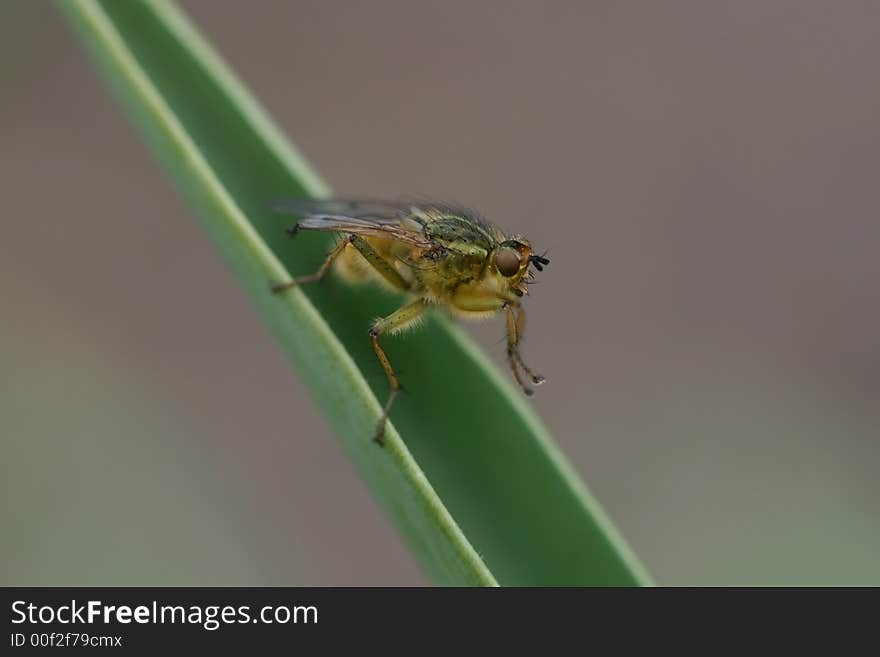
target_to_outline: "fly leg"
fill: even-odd
[[[454,293],[452,304],[463,311],[480,312],[506,310],[507,340],[507,357],[509,366],[515,379],[525,395],[529,396],[533,395],[533,390],[523,379],[523,372],[533,385],[538,385],[544,383],[544,377],[535,373],[524,363],[519,351],[519,346],[524,329],[525,314],[517,298],[512,294],[508,296],[498,296],[482,294],[475,294],[472,290]]]
[[[406,305],[384,318],[377,319],[370,328],[369,333],[373,349],[387,376],[390,388],[390,393],[377,426],[376,432],[373,439],[379,445],[383,444],[385,428],[392,405],[401,388],[399,380],[386,353],[378,341],[379,335],[396,333],[418,319],[423,314],[427,307],[426,301],[419,299]]]
[[[368,241],[361,236],[353,233],[350,237],[351,243],[358,251],[375,271],[379,274],[396,289],[403,291],[409,290],[410,285],[403,277],[383,256],[378,253]]]
[[[369,333],[373,349],[389,381],[390,393],[377,426],[373,439],[379,445],[383,444],[384,433],[391,407],[401,388],[399,380],[384,350],[377,340],[379,336],[386,333],[394,334],[419,318],[427,307],[423,300],[419,299],[406,305],[384,318],[378,319],[372,324]],[[352,235],[352,244],[372,267],[391,285],[403,291],[409,290],[410,285],[391,264],[386,261],[365,239],[357,235]]]
[[[355,240],[356,236],[352,234],[347,236],[338,242],[331,251],[318,271],[312,274],[298,277],[284,283],[273,284],[271,289],[275,293],[280,292],[305,283],[321,281],[329,271],[333,263],[342,253],[347,246]]]
[[[390,394],[384,407],[373,438],[376,443],[382,445],[386,425],[392,405],[401,388],[399,380],[386,353],[377,339],[383,334],[394,334],[419,318],[427,308],[426,303],[420,299],[404,306],[386,317],[374,321],[369,331],[372,347],[389,380]],[[308,282],[319,281],[327,274],[335,259],[339,257],[348,245],[355,247],[370,266],[390,284],[401,291],[409,291],[410,285],[393,266],[378,253],[368,241],[359,235],[353,233],[348,235],[334,247],[319,270],[313,274],[296,278],[286,283],[273,285],[273,291],[278,292]],[[295,228],[290,234],[296,233]]]
[[[333,263],[350,243],[379,274],[393,286],[402,291],[408,290],[410,285],[364,238],[356,234],[348,234],[334,246],[317,272],[307,275],[295,278],[288,282],[273,284],[272,291],[277,293],[304,283],[321,281],[329,271]]]
[[[510,368],[516,380],[525,395],[530,396],[535,392],[522,380],[520,369],[529,378],[534,385],[539,385],[545,382],[545,377],[533,372],[524,362],[519,352],[519,345],[524,329],[525,316],[524,311],[519,305],[515,307],[511,304],[506,304],[507,333],[507,357]]]

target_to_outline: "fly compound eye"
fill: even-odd
[[[515,249],[508,247],[503,247],[496,252],[495,263],[500,274],[506,277],[511,277],[518,273],[521,265],[520,254]]]

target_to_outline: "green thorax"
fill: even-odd
[[[486,265],[490,254],[503,238],[498,230],[474,213],[456,208],[431,207],[420,209],[411,216],[424,227],[424,233],[435,246],[434,250],[425,253],[424,257],[432,261],[432,266],[422,269],[420,278],[431,287],[452,287],[480,276]]]

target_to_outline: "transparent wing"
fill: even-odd
[[[407,215],[414,204],[410,203],[385,201],[345,199],[316,199],[292,198],[273,201],[270,205],[271,209],[279,213],[303,216],[314,214],[341,215],[359,218],[392,218],[402,214]]]
[[[395,239],[423,248],[430,248],[433,244],[425,234],[423,224],[412,217],[410,204],[388,202],[339,200],[283,199],[272,203],[270,208],[280,213],[302,216],[302,220],[298,222],[297,229],[352,233],[373,237]]]

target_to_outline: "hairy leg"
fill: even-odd
[[[410,289],[409,283],[383,258],[375,250],[364,238],[356,234],[348,234],[335,245],[317,272],[307,275],[295,278],[288,282],[273,284],[272,291],[277,293],[305,283],[321,281],[329,271],[334,261],[342,254],[346,247],[350,245],[357,249],[372,268],[394,287],[403,291]]]
[[[421,298],[406,305],[384,318],[376,320],[370,329],[369,333],[374,351],[387,376],[390,388],[390,394],[384,408],[374,436],[374,441],[382,445],[386,425],[392,405],[401,388],[399,380],[386,353],[380,344],[378,339],[380,335],[389,333],[393,334],[419,318],[427,308],[427,304]]]
[[[350,243],[353,236],[346,236],[346,238],[339,241],[330,252],[321,266],[316,273],[308,275],[297,277],[287,282],[272,284],[272,291],[277,293],[305,283],[321,281],[329,271],[333,263]]]
[[[525,314],[521,306],[514,306],[510,303],[506,307],[507,333],[507,352],[508,362],[516,380],[525,394],[530,397],[534,391],[524,383],[520,374],[520,369],[526,374],[534,385],[539,385],[545,382],[545,377],[533,372],[524,362],[519,352],[519,344],[524,330]]]

